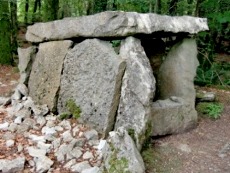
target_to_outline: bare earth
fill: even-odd
[[[204,90],[217,92],[218,101],[224,104],[225,107],[220,119],[216,120],[200,117],[197,128],[194,129],[186,133],[168,136],[157,139],[153,139],[151,142],[151,150],[148,151],[148,155],[152,158],[146,163],[147,169],[148,167],[147,173],[217,173],[230,173],[230,91],[223,90],[212,88],[201,88]],[[13,92],[14,87],[16,86],[19,75],[13,67],[0,65],[0,96],[10,96]],[[9,158],[14,155],[14,151],[11,149],[4,148],[1,137],[5,135],[3,130],[1,131],[0,140],[0,158]],[[6,113],[0,110],[0,124],[6,117]],[[25,142],[20,136],[18,136],[17,144]]]

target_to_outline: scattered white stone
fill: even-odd
[[[76,144],[74,144],[78,147],[83,147],[85,145],[86,139],[84,138],[77,138],[76,140]]]
[[[72,167],[75,163],[76,165],[76,159],[73,159],[71,160],[64,165],[64,168],[69,169],[71,168],[71,165]]]
[[[23,147],[20,143],[17,147],[17,151],[20,152],[23,150]]]
[[[64,142],[68,142],[72,141],[73,138],[70,131],[68,130],[69,131],[65,131],[62,135],[63,140]]]
[[[61,143],[61,139],[59,138],[55,139],[52,143],[52,148],[55,150],[59,147]]]
[[[22,122],[22,117],[19,117],[19,116],[15,118],[14,123],[17,124],[21,124]]]
[[[11,134],[13,133],[6,131],[8,132],[5,132],[4,136],[3,134],[3,139],[6,140],[15,139],[15,134]]]
[[[45,117],[41,116],[34,117],[36,118],[37,125],[38,124],[42,127],[46,124],[46,120]]]
[[[100,169],[96,166],[91,168],[85,169],[80,173],[100,173]]]
[[[41,157],[40,157],[36,159],[35,160],[36,168],[36,172],[39,173],[43,173],[49,170],[53,164],[54,162],[49,158],[45,156]]]
[[[24,169],[25,159],[24,157],[21,157],[11,160],[4,159],[0,159],[0,172],[5,173],[11,173],[20,172]]]
[[[91,152],[87,151],[85,154],[84,152],[83,159],[90,159],[94,158],[93,154]]]
[[[14,132],[17,130],[18,126],[17,124],[13,123],[12,122],[8,128],[9,131]]]
[[[8,147],[12,147],[15,143],[15,141],[11,139],[6,141],[6,146]]]
[[[12,100],[20,100],[22,96],[20,92],[16,89],[14,93],[11,97]]]
[[[73,136],[75,137],[79,132],[80,130],[78,126],[77,126],[73,128],[72,133],[73,131]]]
[[[7,122],[0,124],[0,130],[4,130],[4,131],[8,129],[9,123]]]
[[[60,132],[64,130],[64,128],[60,126],[56,126],[54,127],[56,131]]]
[[[88,162],[89,161],[83,161],[85,162],[81,162],[76,164],[71,167],[71,171],[74,172],[81,172],[86,169],[91,168],[91,167]]]
[[[38,149],[34,147],[28,147],[27,149],[30,156],[35,157],[44,157],[46,154],[46,150],[42,149]]]
[[[30,137],[28,138],[35,142],[46,142],[45,137],[44,136],[40,136],[31,134],[27,137]]]
[[[76,147],[71,151],[71,155],[75,158],[77,159],[82,156],[82,153],[81,148],[77,147]]]
[[[64,120],[60,122],[59,125],[60,126],[61,126],[65,129],[70,130],[71,129],[71,125],[69,121],[65,120]]]
[[[32,108],[34,105],[34,103],[31,97],[27,97],[27,99],[24,103],[24,107],[27,108]]]
[[[45,126],[42,128],[42,134],[48,135],[52,135],[51,136],[56,134],[57,133],[54,127],[50,127],[52,128]]]
[[[65,155],[70,152],[70,148],[69,150],[68,145],[64,143],[64,144],[61,145],[57,151],[56,153],[55,151],[55,156],[56,156],[58,161],[63,162],[61,161],[65,161]]]
[[[16,90],[18,90],[20,94],[24,96],[28,96],[28,89],[24,84],[20,83],[19,83],[16,88]]]
[[[35,166],[35,162],[33,160],[29,160],[29,164],[32,168],[33,167]]]
[[[39,106],[41,105],[35,105],[37,106],[34,105],[30,108],[32,108],[32,112],[33,111],[35,116],[45,116],[49,111],[48,106],[47,105],[43,105]]]
[[[56,121],[57,119],[57,117],[52,115],[48,115],[44,118],[48,121]]]
[[[98,132],[96,130],[92,129],[93,130],[87,131],[85,132],[84,135],[88,140],[97,140],[98,138]]]
[[[43,142],[39,141],[37,144],[37,147],[40,149],[44,150],[48,153],[49,153],[51,148],[51,144],[47,144]]]

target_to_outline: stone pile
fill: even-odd
[[[0,125],[0,131],[4,134],[1,141],[2,141],[6,148],[10,148],[11,151],[15,151],[15,154],[9,159],[0,159],[0,171],[4,173],[9,172],[18,172],[28,168],[30,172],[44,173],[45,172],[65,171],[87,173],[98,173],[104,170],[117,169],[121,165],[128,170],[136,170],[144,171],[144,165],[143,161],[130,137],[124,129],[118,129],[118,132],[110,132],[110,137],[106,140],[100,139],[98,132],[76,121],[67,120],[63,120],[49,112],[47,105],[36,105],[28,95],[28,91],[24,90],[26,88],[23,84],[19,84],[15,91],[15,93],[11,98],[12,105],[7,108],[0,106],[0,112],[7,111],[8,115]],[[127,141],[129,144],[129,151],[124,152],[121,148],[121,146],[127,147]],[[115,164],[112,169],[109,164],[112,160]],[[124,143],[118,141],[122,138],[124,138]],[[24,140],[22,141],[18,140],[19,136]],[[125,165],[122,164],[124,160]]]
[[[36,128],[35,124],[44,123],[42,132],[43,136],[51,135],[51,139],[45,140],[52,140],[54,136],[61,133],[67,137],[60,136],[60,147],[47,151],[43,156],[49,151],[53,151],[59,162],[73,161],[68,164],[74,172],[85,172],[81,170],[74,170],[75,167],[88,167],[89,163],[92,169],[103,169],[110,171],[122,168],[121,172],[125,171],[141,173],[145,171],[142,159],[139,152],[148,137],[161,135],[179,133],[195,127],[197,122],[197,114],[195,110],[195,92],[193,82],[198,64],[196,45],[193,35],[201,31],[208,30],[207,19],[186,16],[174,17],[151,14],[141,14],[133,12],[113,12],[109,11],[89,16],[59,20],[46,23],[38,23],[28,27],[26,39],[35,45],[26,49],[19,49],[19,68],[21,76],[19,85],[11,99],[13,109],[9,113],[19,115],[13,120],[21,123],[29,121],[25,126],[26,132],[30,128]],[[63,130],[63,132],[56,132],[63,127],[59,124],[52,123],[48,120],[44,116],[50,112],[60,116],[71,114],[68,104],[71,100],[76,110],[71,111],[81,113],[77,121],[85,124],[99,134],[104,140],[99,141],[97,136],[94,141],[88,140],[87,146],[95,148],[98,143],[104,160],[93,152],[88,152],[84,145],[78,147],[85,139],[78,141],[78,137],[70,133],[70,129]],[[32,112],[33,121],[24,118]],[[33,156],[37,162],[41,163],[44,159],[39,160],[37,156]],[[83,158],[84,154],[91,157],[87,160]],[[51,159],[48,164],[47,168],[53,164]],[[79,126],[71,126],[72,131]],[[30,148],[31,152],[39,148]],[[77,155],[82,162],[78,163]],[[80,130],[80,132],[84,136],[85,132]],[[35,109],[29,104],[36,105]],[[22,104],[16,100],[22,100]],[[35,166],[35,170],[40,169]],[[81,147],[86,150],[82,151]]]

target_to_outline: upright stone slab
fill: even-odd
[[[32,47],[24,48],[18,48],[19,63],[18,66],[20,73],[20,83],[25,84],[27,85],[28,83],[29,78],[32,67],[32,64],[34,60],[36,53],[36,47],[34,46],[30,46]]]
[[[120,50],[120,56],[126,60],[127,64],[125,74],[123,78],[121,95],[119,107],[117,113],[115,128],[116,129],[120,127],[124,127],[132,134],[135,139],[136,144],[138,149],[141,149],[143,143],[146,138],[146,133],[149,129],[151,124],[149,121],[150,113],[150,106],[154,96],[155,88],[155,80],[150,64],[149,60],[146,55],[142,46],[140,40],[133,37],[128,37],[122,44]]]
[[[196,74],[196,70],[199,64],[198,60],[197,59],[197,50],[196,41],[193,39],[185,39],[180,42],[174,46],[172,48],[168,54],[165,60],[161,66],[159,71],[158,80],[160,95],[160,99],[166,99],[172,97],[170,96],[175,96],[180,97],[182,98],[194,108],[196,95],[194,87],[194,78]]]
[[[35,60],[33,64],[31,73],[28,86],[29,88],[29,94],[36,103],[43,104],[47,104],[50,110],[52,111],[56,111],[57,97],[57,93],[59,89],[60,85],[61,74],[63,66],[64,59],[72,44],[72,41],[65,40],[67,41],[55,41],[51,42],[43,43],[39,45],[39,50],[36,56]]]
[[[115,52],[110,43],[105,41],[101,41],[97,39],[90,39],[82,42],[76,45],[68,54],[65,60],[63,74],[61,78],[61,85],[58,103],[58,109],[59,113],[64,113],[67,109],[66,104],[70,99],[74,100],[75,104],[80,107],[82,112],[80,118],[88,124],[92,126],[97,130],[104,135],[111,131],[114,125],[114,120],[118,105],[119,101],[120,94],[121,82],[124,71],[126,64]]]
[[[197,113],[193,107],[188,103],[184,101],[184,99],[177,97],[171,97],[171,98],[164,100],[159,100],[153,103],[152,105],[152,109],[151,114],[152,112],[152,136],[159,136],[169,134],[175,134],[183,132],[193,128],[196,127],[197,123]]]
[[[71,18],[66,18],[62,20],[58,20],[50,22],[44,23],[37,23],[31,26],[29,26],[26,35],[26,40],[33,42],[40,42],[52,40],[56,40],[67,39],[75,37],[114,37],[131,36],[137,34],[151,34],[155,32],[163,32],[178,33],[180,32],[194,34],[198,33],[199,31],[203,31],[208,30],[207,19],[203,18],[194,17],[188,16],[173,16],[160,15],[152,13],[148,13],[143,14],[134,12],[110,11],[104,12],[88,16],[79,17]]]

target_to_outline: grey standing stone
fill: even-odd
[[[155,81],[149,60],[146,55],[142,46],[140,40],[133,37],[128,37],[122,44],[120,50],[120,56],[126,60],[127,65],[125,73],[123,78],[121,94],[119,106],[117,113],[115,128],[116,130],[120,127],[125,127],[128,131],[132,131],[133,135],[134,135],[137,147],[140,150],[144,141],[149,136],[146,136],[146,132],[150,123],[151,125],[150,119],[150,115],[151,103],[153,99],[155,91]]]
[[[76,18],[76,17],[44,23],[37,23],[33,25],[28,27],[26,35],[26,40],[33,42],[41,42],[51,40],[58,40],[71,38],[76,37],[114,37],[129,36],[137,34],[150,34],[154,32],[160,31],[177,33],[180,32],[184,32],[193,34],[201,31],[208,30],[207,19],[188,16],[177,16],[173,17],[164,15],[160,15],[152,13],[144,14],[133,12],[111,11],[106,11],[98,14]]]
[[[56,107],[57,93],[60,86],[60,79],[63,66],[63,62],[66,55],[72,44],[72,41],[64,40],[66,41],[57,41],[39,44],[39,50],[34,61],[32,69],[30,76],[28,87],[29,87],[29,94],[33,99],[36,103],[43,104],[47,104],[49,108],[51,111],[55,111]]]
[[[196,75],[196,70],[199,64],[198,60],[197,59],[197,50],[196,41],[193,39],[183,39],[183,40],[172,47],[166,58],[160,68],[158,78],[159,87],[160,95],[160,99],[167,99],[173,96],[181,97],[182,98],[193,107],[195,106],[195,101],[196,93],[194,87],[194,78]]]
[[[29,47],[24,49],[22,48],[18,48],[19,63],[18,66],[20,73],[20,80],[19,80],[21,84],[26,84],[27,86],[28,82],[30,73],[32,68],[32,64],[34,60],[36,52],[36,47],[34,46]]]
[[[11,160],[0,159],[0,172],[5,173],[15,173],[23,171],[25,162],[25,158],[23,157],[18,157],[18,158]]]
[[[190,129],[196,127],[197,123],[197,112],[192,108],[190,104],[185,101],[184,99],[176,97],[172,97],[169,99],[163,100],[159,100],[153,103],[152,106],[152,136],[164,135],[169,134],[176,134]]]
[[[114,51],[111,45],[107,42],[96,39],[90,39],[82,42],[76,45],[68,54],[65,59],[64,66],[63,74],[61,78],[61,85],[58,103],[58,109],[59,113],[67,112],[66,104],[71,98],[77,106],[79,106],[82,112],[80,116],[81,120],[85,121],[87,124],[91,125],[102,134],[106,134],[108,132],[113,128],[114,120],[119,100],[121,81],[124,71],[125,67],[125,63]]]
[[[139,173],[143,173],[145,172],[145,168],[143,160],[132,139],[129,135],[127,131],[122,127],[120,127],[117,131],[113,131],[109,133],[109,136],[107,140],[107,144],[100,144],[105,148],[101,148],[101,152],[103,155],[104,161],[103,159],[104,165],[106,170],[109,171],[111,167],[115,168],[118,172],[124,172]]]

